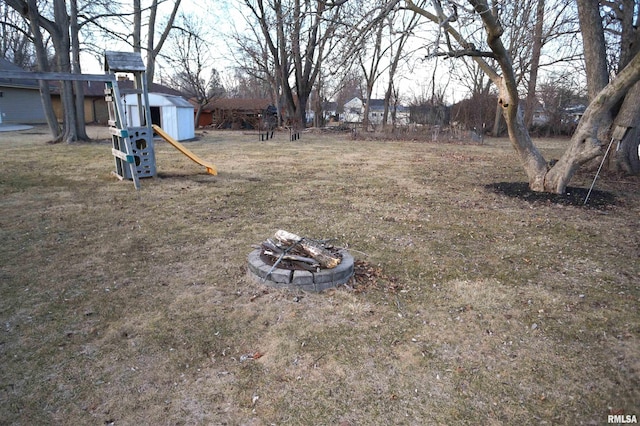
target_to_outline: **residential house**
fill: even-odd
[[[384,99],[371,99],[369,102],[369,109],[368,114],[370,123],[374,125],[379,125],[383,124],[384,116],[385,103]],[[409,110],[401,105],[395,106],[395,111],[393,105],[390,104],[387,117],[387,124],[393,124],[393,115],[395,112],[395,123],[398,125],[405,125],[409,123]]]
[[[345,123],[361,123],[363,118],[364,110],[364,103],[360,98],[356,97],[345,103],[344,108],[342,119]]]
[[[362,123],[364,115],[365,103],[361,99],[356,97],[345,103],[344,108],[343,121],[347,123]],[[369,123],[373,125],[382,125],[384,118],[384,99],[370,99],[369,104],[368,115]],[[390,106],[388,113],[387,122],[390,125],[393,121],[393,114],[395,111],[395,123],[399,125],[405,125],[409,123],[409,110],[403,106],[397,105],[394,112],[393,106]]]
[[[46,119],[41,99],[38,82],[37,80],[27,79],[0,78],[0,123],[12,123],[33,124],[46,123]],[[0,71],[26,71],[7,60],[0,58]]]

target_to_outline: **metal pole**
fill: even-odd
[[[587,204],[590,195],[603,165],[609,152],[611,147],[614,140],[612,137],[611,140],[606,151],[595,176],[590,188],[584,202],[583,206]]]

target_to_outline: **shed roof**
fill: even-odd
[[[150,106],[159,106],[163,107],[168,106],[174,106],[178,108],[188,108],[191,110],[195,109],[191,103],[181,96],[177,96],[169,94],[161,93],[155,93],[151,92],[149,95],[149,100]],[[137,105],[138,102],[136,94],[128,94],[124,96],[126,100],[130,105]]]
[[[181,96],[176,96],[168,94],[159,94],[162,96],[167,100],[174,105],[179,108],[188,108],[192,109],[194,108],[192,104],[184,98]]]
[[[145,71],[146,69],[145,65],[139,52],[129,52],[109,51],[105,51],[105,71],[120,72],[124,72]]]

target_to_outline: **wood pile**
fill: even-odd
[[[320,269],[332,269],[339,265],[342,259],[338,249],[330,245],[325,241],[301,237],[293,233],[279,229],[273,236],[261,243],[261,257],[269,262],[268,263],[283,269],[299,269],[312,271],[316,271]]]

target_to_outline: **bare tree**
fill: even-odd
[[[171,33],[169,37],[168,55],[163,55],[166,61],[170,63],[175,72],[169,77],[174,86],[189,98],[195,100],[198,106],[195,119],[195,125],[198,126],[199,120],[203,107],[213,99],[222,95],[224,91],[222,87],[219,74],[213,67],[213,58],[211,54],[211,47],[207,41],[206,27],[202,21],[193,15],[182,14],[177,21],[177,26]]]
[[[379,77],[383,74],[384,70],[382,62],[389,47],[382,44],[383,34],[388,21],[384,19],[378,19],[376,16],[371,23],[367,25],[372,38],[364,37],[359,40],[362,44],[356,56],[359,67],[365,82],[365,91],[364,108],[362,124],[364,131],[368,130],[370,126],[369,119],[370,107],[373,89]]]
[[[269,84],[262,78],[252,75],[242,68],[236,68],[233,74],[221,74],[222,80],[221,84],[225,89],[226,97],[237,98],[271,98],[273,105],[277,105],[272,96],[274,93],[270,84]]]
[[[397,74],[400,63],[407,53],[410,54],[414,52],[406,52],[406,44],[419,22],[420,15],[409,13],[403,9],[394,9],[387,17],[389,32],[389,60],[387,85],[384,98],[383,127],[387,127],[388,117],[391,111],[393,125],[395,125],[395,112],[399,97],[397,81]]]
[[[276,83],[283,106],[289,118],[300,125],[305,124],[307,102],[327,54],[331,51],[329,47],[339,20],[340,5],[330,4],[324,1],[276,0],[269,2],[262,0],[244,0],[244,4],[261,31],[270,60],[274,66]]]
[[[132,10],[114,1],[101,0],[101,6],[106,12],[100,15],[100,19],[92,23],[101,30],[102,36],[107,39],[114,39],[130,45],[135,52],[141,52],[146,59],[146,77],[150,83],[154,81],[155,75],[156,61],[174,26],[181,4],[181,0],[152,0],[145,2],[141,0],[132,0]],[[170,4],[171,10],[167,16],[161,15],[161,5]]]
[[[156,57],[158,56],[172,28],[182,0],[172,0],[173,4],[171,12],[165,23],[160,33],[160,36],[156,42],[156,26],[158,15],[158,7],[161,0],[152,0],[152,4],[149,8],[147,41],[146,42],[146,75],[147,79],[150,83],[154,81]],[[137,16],[135,19],[139,19]],[[138,47],[134,45],[134,48]]]
[[[28,24],[19,13],[2,2],[0,5],[0,57],[8,60],[20,67],[25,69],[33,67],[36,63],[35,54]]]
[[[472,14],[482,21],[487,38],[488,51],[482,51],[469,44],[450,24],[442,27],[456,42],[455,48],[450,52],[450,56],[463,55],[472,56],[499,89],[499,103],[506,122],[511,143],[519,155],[524,169],[528,176],[529,184],[532,190],[563,193],[567,185],[579,167],[601,154],[602,141],[598,137],[598,132],[603,124],[605,125],[612,109],[623,99],[627,92],[640,78],[640,54],[636,54],[630,62],[619,72],[615,78],[595,95],[582,118],[568,148],[555,165],[549,165],[531,139],[523,119],[513,62],[501,38],[504,32],[496,11],[489,6],[486,0],[468,0]],[[597,49],[600,42],[595,38],[590,37],[597,28],[591,27],[583,27],[585,52],[591,49]],[[437,15],[417,6],[410,0],[404,0],[408,8],[435,22],[439,22]],[[580,0],[584,7],[597,8],[588,0]],[[491,66],[484,58],[490,58],[497,63],[497,67]]]
[[[38,4],[35,0],[6,0],[6,4],[22,15],[29,27],[39,70],[44,72],[53,71],[78,74],[82,72],[80,64],[81,36],[80,32],[83,26],[96,21],[99,15],[93,14],[96,2],[87,2],[80,5],[77,0],[54,0],[49,3]],[[61,132],[53,110],[50,97],[49,84],[45,81],[40,81],[40,89],[45,113],[54,141],[63,141],[70,142],[87,139],[84,118],[84,96],[81,82],[62,81],[59,83],[63,117],[63,127]],[[49,39],[53,46],[55,61],[50,69],[49,52],[45,45],[44,39]]]
[[[278,57],[273,57],[267,40],[263,37],[262,26],[256,24],[254,15],[245,15],[246,28],[236,26],[230,37],[230,42],[235,46],[234,57],[237,64],[235,75],[236,85],[235,96],[240,97],[245,96],[250,98],[255,97],[270,97],[274,105],[277,105],[278,123],[282,122],[281,114],[284,108],[281,86],[282,69],[280,65],[275,62]]]

